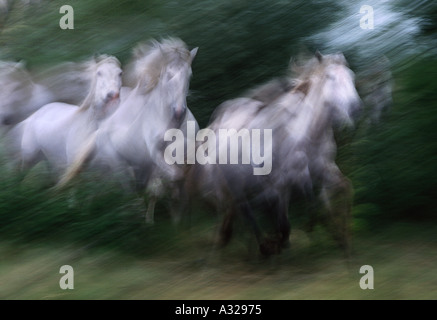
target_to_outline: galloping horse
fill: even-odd
[[[189,51],[184,43],[178,39],[167,39],[160,42],[154,41],[137,46],[134,51],[134,60],[125,68],[128,74],[126,83],[134,86],[113,115],[104,121],[95,135],[81,152],[74,164],[64,174],[63,185],[76,175],[85,162],[91,162],[92,166],[109,168],[115,174],[123,173],[118,176],[127,177],[133,170],[135,182],[140,193],[147,186],[153,186],[155,180],[169,182],[171,186],[183,176],[181,167],[168,165],[164,160],[164,133],[171,128],[178,128],[185,132],[187,131],[187,121],[194,121],[198,130],[197,122],[187,106],[186,99],[188,91],[190,78],[192,73],[191,64],[197,52],[197,48]],[[156,198],[161,194],[149,189],[152,195],[146,218],[147,222],[153,222],[153,209]]]
[[[100,122],[109,115],[114,112],[118,105],[121,85],[121,76],[122,72],[119,61],[115,57],[109,56],[101,56],[89,63],[89,71],[93,76],[89,93],[80,106],[57,102],[51,103],[44,106],[16,126],[11,132],[12,139],[18,140],[20,147],[20,157],[23,168],[29,168],[45,158],[51,167],[59,174],[73,162],[78,152],[91,134],[98,128]]]
[[[16,62],[0,61],[0,128],[4,128],[6,131],[29,116],[43,106],[52,102],[62,102],[75,105],[79,105],[86,97],[94,75],[89,72],[89,62],[66,62],[47,68],[30,72],[26,68],[24,62]]]
[[[344,56],[340,54],[322,56],[319,52],[301,70],[297,78],[289,82],[291,90],[269,90],[276,93],[274,97],[257,100],[254,93],[251,98],[240,98],[228,101],[217,108],[208,127],[218,135],[221,129],[234,129],[237,134],[243,130],[271,130],[272,136],[271,141],[265,140],[259,147],[265,158],[265,163],[271,163],[271,172],[264,175],[254,175],[254,170],[257,166],[251,157],[250,164],[221,164],[218,155],[215,164],[195,165],[188,171],[187,188],[197,187],[196,192],[202,193],[205,197],[210,197],[226,212],[221,229],[221,241],[224,245],[230,240],[232,232],[232,223],[236,215],[242,214],[253,228],[261,253],[268,255],[277,252],[288,242],[290,230],[288,215],[288,206],[291,193],[294,189],[299,189],[308,194],[312,194],[317,186],[321,191],[321,195],[331,218],[333,234],[348,253],[349,247],[349,226],[351,199],[351,185],[347,178],[343,176],[335,162],[336,150],[333,129],[338,126],[353,124],[353,116],[360,108],[360,99],[354,85],[354,75],[348,67]],[[264,237],[256,221],[254,213],[258,209],[264,210],[274,219],[275,235],[269,239]],[[255,145],[248,146],[242,140],[238,147],[240,159],[251,154]],[[217,155],[224,151],[229,152],[229,145],[221,145],[217,138]]]

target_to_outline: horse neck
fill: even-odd
[[[32,86],[32,97],[31,101],[28,106],[27,111],[32,112],[36,111],[38,109],[44,105],[49,103],[53,101],[55,101],[55,95],[46,87],[42,85],[34,83]]]
[[[48,89],[42,85],[36,84],[32,82],[30,85],[24,88],[20,91],[21,99],[22,99],[20,105],[16,106],[13,106],[15,110],[13,111],[16,115],[18,117],[19,121],[23,120],[30,115],[46,104],[54,101],[54,97]]]
[[[323,83],[320,83],[320,81],[316,81],[312,86],[303,101],[304,104],[302,112],[302,116],[301,120],[303,124],[302,127],[304,128],[305,136],[313,142],[315,142],[321,138],[326,132],[330,131],[331,127],[331,120],[329,112],[329,109],[325,107],[323,97],[320,95],[322,88]]]
[[[79,112],[81,112],[90,123],[95,123],[97,124],[99,122],[97,113],[97,109],[102,102],[98,101],[96,97],[96,85],[95,80],[93,80],[90,91],[83,102],[79,107]]]
[[[171,120],[172,112],[170,106],[170,101],[168,100],[168,96],[162,86],[158,84],[149,94],[147,97],[146,106],[142,109],[148,114],[145,116],[149,117],[153,126],[158,129],[167,130]]]

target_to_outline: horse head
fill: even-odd
[[[160,42],[153,40],[146,44],[140,44],[134,51],[134,62],[130,64],[128,68],[133,69],[131,77],[127,79],[127,83],[134,83],[143,94],[149,94],[153,91],[158,93],[157,97],[160,110],[170,122],[171,126],[179,127],[187,112],[187,108],[186,97],[188,93],[189,84],[192,73],[191,66],[193,60],[196,55],[198,48],[189,51],[183,41],[179,39],[169,38]]]
[[[120,91],[122,83],[122,72],[119,61],[115,57],[103,55],[98,57],[91,63],[90,68],[94,75],[91,85],[91,89],[87,97],[81,107],[84,110],[91,107],[97,116],[97,118],[104,118],[111,114],[120,103]]]
[[[165,41],[160,45],[160,49],[165,58],[166,62],[161,74],[161,86],[162,94],[166,97],[168,105],[172,114],[171,118],[175,121],[180,123],[185,117],[187,110],[186,96],[188,95],[189,83],[192,73],[191,64],[197,52],[198,48],[188,51],[182,41]]]
[[[13,124],[19,121],[19,119],[23,110],[22,106],[26,104],[31,97],[32,93],[33,82],[30,75],[25,68],[24,63],[20,62],[16,63],[12,62],[0,62],[0,85],[1,89],[0,94],[0,125],[6,125]]]
[[[315,56],[302,69],[301,82],[294,90],[301,91],[306,95],[311,97],[315,104],[321,104],[327,109],[332,121],[337,124],[342,125],[353,126],[362,108],[361,100],[355,87],[354,74],[349,68],[344,55],[340,53],[328,55],[323,55],[318,51]]]

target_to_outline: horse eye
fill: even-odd
[[[330,74],[327,74],[326,77],[328,80],[335,80],[335,76]]]
[[[102,75],[101,71],[98,71],[97,74],[97,76],[101,76]]]

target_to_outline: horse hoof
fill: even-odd
[[[291,247],[291,243],[289,239],[284,240],[281,244],[281,247],[282,249],[286,249]]]
[[[281,251],[281,247],[278,241],[276,241],[267,239],[263,242],[265,243],[260,244],[259,249],[262,255],[265,256],[269,256],[275,254],[279,254]]]
[[[271,251],[271,247],[270,249],[269,246],[265,244],[262,244],[259,246],[259,250],[261,254],[265,257],[267,257],[273,254],[272,249]]]

